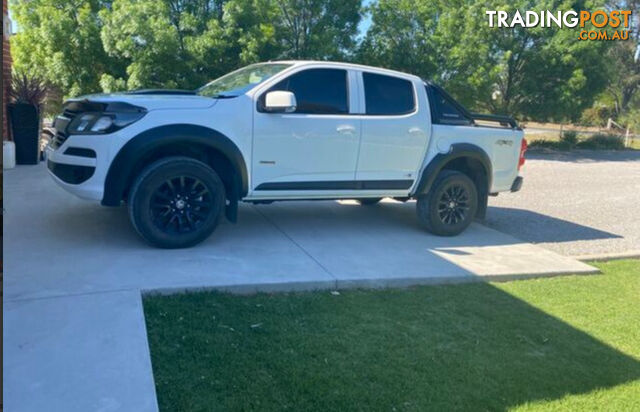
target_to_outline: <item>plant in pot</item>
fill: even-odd
[[[23,73],[13,73],[8,93],[11,102],[8,107],[11,127],[13,139],[16,147],[16,164],[37,164],[39,160],[39,142],[40,118],[41,108],[47,93],[48,88],[45,82],[37,77]]]

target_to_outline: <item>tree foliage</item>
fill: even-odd
[[[280,59],[350,60],[406,71],[440,83],[464,104],[475,110],[505,113],[538,120],[577,119],[585,108],[592,107],[595,98],[605,93],[622,108],[635,105],[638,86],[638,61],[630,57],[632,42],[607,42],[577,41],[577,29],[489,28],[485,10],[592,10],[603,6],[603,0],[517,0],[510,2],[495,0],[378,0],[368,10],[372,17],[372,25],[361,43],[356,42],[362,13],[361,0],[12,0],[12,9],[21,31],[11,40],[16,68],[47,79],[67,96],[96,92],[155,87],[184,88],[191,89],[234,69],[253,62]],[[603,56],[623,64],[611,65]],[[622,0],[625,6],[638,0]]]
[[[465,104],[479,110],[513,114],[544,120],[576,119],[583,109],[591,105],[595,96],[606,86],[606,75],[602,70],[602,55],[607,43],[578,41],[576,29],[525,28],[508,28],[489,27],[485,10],[506,10],[512,14],[517,10],[546,10],[595,9],[600,5],[595,1],[574,1],[520,0],[511,2],[467,0],[381,0],[371,8],[373,24],[362,45],[361,57],[363,61],[407,71],[442,84]]]
[[[640,21],[638,15],[640,12],[640,0],[628,0],[630,1],[614,2],[608,5],[610,9],[629,9],[635,17],[636,24],[631,28],[630,39],[624,42],[617,42],[608,50],[607,61],[614,62],[614,66],[609,69],[610,80],[607,90],[614,101],[614,109],[617,114],[622,115],[632,110],[640,115]]]
[[[29,73],[46,80],[52,85],[64,91],[65,95],[74,95],[99,90],[100,74],[114,70],[118,64],[105,53],[100,40],[101,23],[97,17],[98,11],[108,4],[100,0],[32,0],[12,2],[12,13],[21,30],[11,39],[13,64],[15,69],[19,72]]]

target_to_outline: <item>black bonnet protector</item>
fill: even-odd
[[[195,90],[171,89],[139,89],[141,90],[136,90],[125,92],[123,94],[140,95],[197,95]]]
[[[121,102],[98,102],[85,99],[83,100],[78,100],[70,101],[64,104],[64,112],[67,116],[80,113],[92,112],[111,113],[119,112],[120,113],[138,113],[147,112],[144,108],[127,103]]]

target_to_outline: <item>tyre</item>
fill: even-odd
[[[137,177],[130,191],[128,202],[129,217],[136,231],[151,245],[163,248],[182,248],[192,246],[204,240],[214,231],[220,220],[225,204],[225,195],[224,186],[220,178],[214,170],[202,162],[186,157],[170,157],[156,161],[144,169]]]
[[[420,221],[427,230],[434,234],[441,236],[454,236],[465,230],[472,222],[476,214],[478,206],[477,190],[474,182],[465,174],[455,171],[446,170],[439,174],[429,192],[417,198],[417,214]]]
[[[374,205],[378,203],[383,199],[381,198],[360,198],[358,199],[354,199],[361,205]]]

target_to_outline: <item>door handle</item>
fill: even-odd
[[[336,129],[338,133],[345,134],[355,134],[355,127],[351,125],[338,125]]]
[[[408,132],[411,135],[420,135],[424,133],[422,129],[418,127],[413,127],[409,129]]]

